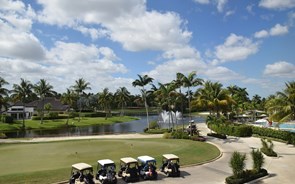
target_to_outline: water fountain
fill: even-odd
[[[167,126],[167,123],[170,129],[170,125],[174,126],[174,124],[178,125],[178,120],[181,120],[182,118],[182,113],[178,111],[175,112],[171,111],[165,111],[165,110],[161,112],[160,116],[160,120],[158,122],[159,124],[163,124]]]

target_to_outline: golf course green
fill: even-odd
[[[84,162],[93,165],[95,171],[97,160],[108,158],[114,160],[118,166],[119,161],[121,157],[131,156],[136,158],[142,155],[148,155],[156,158],[158,167],[161,165],[161,158],[162,154],[171,153],[175,154],[179,156],[181,165],[196,164],[216,158],[221,152],[214,146],[210,144],[202,142],[188,140],[168,139],[151,139],[110,139],[96,140],[98,139],[52,142],[28,143],[0,144],[0,158],[1,162],[0,173],[0,183],[52,183],[69,179],[70,173],[71,165],[78,162]]]

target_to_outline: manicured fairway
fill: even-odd
[[[141,155],[149,155],[157,159],[159,168],[161,161],[161,155],[167,153],[173,153],[179,156],[181,160],[181,165],[185,165],[198,163],[215,158],[220,154],[219,150],[211,144],[187,140],[155,139],[129,139],[127,140],[119,139],[113,140],[90,140],[68,141],[41,143],[9,144],[0,144],[0,158],[1,162],[0,173],[0,183],[53,183],[59,181],[68,179],[70,172],[70,166],[75,163],[80,162],[85,162],[93,165],[96,171],[96,161],[99,159],[109,158],[114,160],[118,164],[120,158],[122,157],[131,156],[136,158]]]

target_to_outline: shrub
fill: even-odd
[[[212,124],[208,124],[208,127],[219,134],[223,134],[228,135],[240,137],[247,137],[252,136],[252,128],[250,126],[242,125],[227,124],[223,123],[224,124],[210,123]]]
[[[171,134],[174,139],[189,139],[190,138],[188,134],[187,133],[182,131],[183,130],[177,130],[171,133]]]
[[[273,150],[274,145],[271,140],[267,140],[267,142],[265,139],[261,139],[262,144],[262,148],[260,149],[262,153],[263,152],[265,155],[272,157],[277,157],[277,153]]]
[[[263,155],[259,150],[255,150],[253,149],[251,153],[252,158],[253,162],[253,170],[257,172],[257,173],[260,172],[261,169],[264,163],[264,159]]]
[[[267,170],[263,169],[261,169],[259,173],[252,171],[254,170],[249,170],[243,171],[243,177],[239,178],[237,178],[234,176],[230,176],[226,178],[226,183],[229,184],[242,184],[259,178],[268,175],[268,174]]]
[[[88,117],[105,117],[106,115],[106,113],[104,112],[96,112],[92,113],[87,113],[83,116]],[[74,117],[78,117],[79,115],[77,112],[77,116],[72,116]]]
[[[288,144],[292,144],[295,145],[295,133],[293,132],[284,131],[280,130],[270,129],[272,128],[268,128],[254,127],[253,125],[252,130],[253,134],[257,134],[257,135],[266,137],[270,137],[287,141]]]
[[[0,133],[0,139],[6,139],[7,137],[5,133]]]
[[[232,156],[230,160],[230,164],[229,164],[232,169],[233,173],[233,175],[237,178],[241,177],[244,169],[245,168],[245,164],[246,156],[245,154],[242,154],[236,151],[232,154]]]
[[[171,133],[167,132],[163,134],[163,138],[165,139],[169,139],[173,138]]]
[[[149,123],[149,128],[152,129],[156,129],[160,128],[159,123],[158,125],[157,121],[152,121],[150,122]]]
[[[210,136],[222,139],[227,139],[227,136],[224,134],[212,133],[208,133],[207,136]]]
[[[10,124],[14,122],[14,121],[13,117],[6,115],[2,115],[1,120],[3,123],[7,123]]]
[[[50,119],[58,119],[59,115],[58,117],[58,112],[49,112],[49,114],[48,115]]]
[[[148,128],[144,129],[144,132],[150,134],[162,134],[170,131],[167,129],[146,129]]]

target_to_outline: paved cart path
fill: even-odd
[[[261,147],[261,143],[259,138],[249,137],[251,138],[238,138],[229,136],[227,140],[223,140],[215,138],[207,138],[208,142],[217,146],[222,151],[222,156],[214,162],[196,166],[185,167],[181,167],[181,178],[168,178],[161,173],[160,173],[157,181],[142,181],[138,183],[145,184],[154,183],[177,184],[184,183],[219,184],[224,183],[226,177],[232,174],[232,172],[228,164],[232,153],[238,151],[247,154],[246,168],[252,168],[252,159],[250,155],[251,149]],[[275,158],[272,158],[265,156],[265,163],[264,168],[267,169],[270,174],[269,176],[252,183],[267,184],[278,184],[276,183],[290,184],[294,183],[295,150],[294,146],[278,142],[274,142],[274,150],[278,153],[279,157]],[[163,135],[128,134],[119,134],[117,135],[101,135],[97,136],[65,137],[34,138],[30,139],[0,139],[0,143],[33,142],[42,142],[66,140],[91,139],[118,139],[147,138],[159,138]],[[210,130],[206,127],[205,123],[196,124],[200,130],[202,135],[206,135]],[[118,184],[125,183],[120,178]]]

